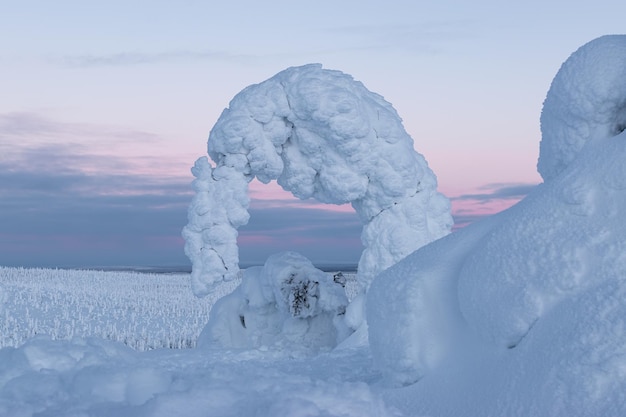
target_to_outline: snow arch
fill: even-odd
[[[413,141],[404,129],[400,118],[391,104],[342,72],[323,69],[319,63],[286,69],[260,84],[249,86],[235,96],[210,132],[207,151],[217,166],[212,167],[206,157],[198,159],[193,169],[196,194],[189,209],[189,222],[183,231],[186,253],[193,263],[192,281],[194,293],[203,295],[218,281],[232,279],[238,272],[237,228],[249,221],[247,185],[255,177],[264,183],[274,180],[299,199],[314,198],[323,203],[338,204],[351,203],[364,225],[361,238],[365,248],[359,261],[358,276],[364,286],[368,285],[376,274],[390,266],[418,248],[449,233],[452,223],[449,200],[437,191],[436,178],[421,155],[414,150]]]
[[[541,116],[541,128],[542,136],[538,166],[538,170],[544,180],[552,179],[569,165],[587,141],[618,135],[626,128],[626,35],[607,35],[593,40],[582,46],[565,61],[554,78],[545,100]]]

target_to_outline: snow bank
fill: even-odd
[[[241,285],[232,293],[219,300],[211,310],[209,321],[198,341],[201,348],[247,349],[265,347],[296,349],[306,353],[316,353],[321,349],[334,347],[348,335],[348,330],[343,323],[342,318],[348,303],[344,287],[333,280],[333,276],[314,267],[308,259],[295,252],[284,252],[270,256],[263,267],[254,267],[245,269]]]
[[[625,113],[616,103],[626,103],[625,80],[610,77],[626,68],[626,36],[602,37],[581,48],[566,62],[555,79],[542,116],[544,141],[541,166],[546,167],[546,181],[519,203],[508,210],[422,248],[384,272],[371,284],[366,305],[371,347],[375,362],[392,384],[406,385],[418,381],[409,391],[421,401],[411,401],[412,411],[441,415],[505,415],[623,415],[626,410],[626,227],[623,217],[626,207],[626,133],[619,127]],[[574,135],[571,140],[580,149],[569,156],[544,151],[554,138],[554,125],[575,126],[594,126],[586,142]],[[581,100],[562,101],[557,122],[550,120],[557,108],[556,98],[564,80],[569,80],[570,98],[575,88]],[[581,118],[590,103],[603,103],[585,119]]]
[[[237,272],[236,228],[247,222],[247,183],[255,177],[265,184],[274,179],[285,189],[301,199],[314,198],[321,202],[335,204],[351,203],[364,223],[362,238],[365,248],[359,263],[358,275],[365,287],[375,275],[423,245],[449,233],[452,223],[449,201],[436,190],[436,179],[423,157],[413,149],[413,141],[404,129],[400,118],[389,103],[342,72],[322,69],[319,64],[286,69],[266,81],[246,88],[234,97],[211,131],[208,143],[208,153],[217,165],[213,169],[205,158],[199,159],[194,168],[196,196],[189,209],[189,223],[183,231],[186,242],[186,252],[192,261],[194,290],[199,295],[205,294],[216,281],[232,279]]]

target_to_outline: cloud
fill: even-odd
[[[438,53],[445,42],[465,40],[473,36],[473,22],[469,20],[424,22],[416,24],[387,24],[353,25],[331,28],[330,31],[348,37],[355,38],[356,44],[365,49],[402,49],[420,53]]]
[[[110,146],[111,142],[118,141],[131,141],[156,142],[164,140],[158,135],[153,133],[133,130],[105,125],[82,123],[70,123],[50,119],[33,112],[12,112],[0,114],[0,146],[10,144],[11,148],[18,147],[23,148],[29,146],[22,143],[39,144],[48,141],[52,138],[63,138],[63,145],[70,145],[74,147],[81,147],[80,143],[88,139],[92,142],[96,139],[106,139],[106,145]],[[10,139],[23,139],[18,142]]]
[[[192,197],[190,182],[177,178],[161,178],[121,171],[108,174],[102,170],[91,172],[82,171],[85,155],[70,153],[73,148],[65,146],[43,146],[14,151],[13,158],[0,162],[0,241],[0,264],[34,266],[78,266],[138,263],[188,264],[182,252],[181,230],[186,221],[186,209]],[[133,165],[113,156],[87,155],[88,160],[100,167]]]
[[[348,236],[358,239],[361,231],[362,225],[356,213],[327,211],[321,203],[317,208],[301,208],[293,206],[249,209],[251,218],[249,224],[240,229],[240,234],[269,235],[279,238],[287,238],[295,235],[301,237],[305,235],[311,238],[318,237],[322,238]]]
[[[148,167],[168,167],[168,161],[153,155],[130,156],[126,150],[139,146],[149,149],[166,142],[158,135],[108,126],[55,121],[33,113],[0,113],[0,232],[0,264],[9,265],[44,266],[166,263],[189,264],[183,253],[180,232],[186,221],[186,209],[192,197],[190,174],[172,173],[165,169],[155,176]]]
[[[191,186],[192,176],[169,176],[165,173],[144,172],[135,168],[139,165],[130,156],[91,154],[89,147],[70,144],[13,145],[1,142],[6,152],[0,162],[0,265],[23,266],[59,266],[188,265],[183,249],[182,228],[187,222],[187,210],[194,195]],[[356,262],[360,253],[360,224],[355,214],[330,211],[306,201],[302,207],[292,200],[273,200],[271,204],[252,202],[251,220],[240,232],[242,263],[262,263],[269,254],[284,250],[300,251],[315,261]],[[42,128],[43,124],[26,123],[35,132],[64,131],[63,124]],[[157,166],[166,167],[169,161],[161,159]]]
[[[538,184],[516,183],[507,184],[500,183],[488,184],[479,189],[487,191],[483,193],[466,194],[450,198],[454,201],[472,200],[484,203],[492,202],[495,200],[519,200],[523,198],[533,190]]]
[[[80,68],[105,67],[128,66],[132,66],[152,64],[203,61],[224,61],[231,62],[248,63],[259,60],[261,57],[245,54],[233,54],[223,51],[204,51],[177,50],[173,51],[155,52],[150,53],[142,52],[123,52],[108,54],[98,54],[68,55],[59,60],[65,66]]]
[[[506,209],[515,204],[531,192],[538,184],[518,183],[493,183],[481,187],[477,190],[485,192],[473,193],[450,197],[453,215],[455,221],[454,230],[457,230],[485,217],[490,216]]]
[[[250,209],[250,222],[239,229],[239,242],[241,258],[245,262],[261,264],[270,254],[281,251],[292,250],[302,253],[318,265],[325,264],[356,264],[363,249],[360,239],[362,225],[355,212],[342,212],[326,210],[324,205],[319,204],[317,208],[310,207],[299,207],[291,201],[286,201],[285,207],[271,206],[267,207]]]
[[[150,132],[131,129],[117,126],[88,123],[71,123],[50,119],[33,112],[0,113],[0,152],[3,163],[32,166],[29,170],[39,169],[65,173],[72,170],[84,173],[102,172],[110,176],[114,173],[140,172],[147,173],[157,170],[169,177],[188,177],[192,158],[186,155],[168,151],[171,147],[172,139]],[[167,160],[162,156],[168,152]]]
[[[453,227],[453,231],[460,229],[483,218],[487,217],[494,214],[493,212],[481,212],[479,213],[454,213],[453,215],[454,223]]]

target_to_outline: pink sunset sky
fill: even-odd
[[[512,205],[542,181],[536,171],[540,138],[539,118],[544,97],[561,63],[579,46],[603,34],[621,32],[626,5],[622,1],[576,2],[535,0],[512,4],[482,0],[471,2],[446,0],[438,2],[346,0],[297,3],[282,1],[252,2],[152,1],[88,3],[62,0],[53,2],[22,1],[3,6],[0,16],[0,76],[3,80],[0,107],[0,265],[53,266],[188,265],[180,235],[192,195],[190,166],[206,152],[207,134],[233,96],[248,85],[258,83],[291,66],[315,62],[346,72],[394,105],[419,151],[438,177],[439,189],[451,199],[457,228]],[[240,230],[241,264],[259,263],[277,250],[298,250],[317,263],[356,263],[360,252],[360,223],[351,209],[297,201],[274,185],[251,184],[251,222]]]

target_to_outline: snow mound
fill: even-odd
[[[587,141],[599,138],[614,136],[626,128],[626,37],[622,35],[608,35],[596,39],[581,47],[566,60],[555,77],[545,100],[541,118],[542,139],[538,164],[538,171],[545,180],[552,178],[562,171],[570,164]]]
[[[305,353],[316,353],[321,349],[328,349],[334,347],[350,333],[342,321],[348,302],[344,288],[341,284],[334,281],[333,276],[314,267],[308,259],[295,252],[284,252],[270,256],[263,267],[253,267],[245,270],[241,284],[235,291],[217,301],[211,311],[209,321],[199,338],[199,346],[205,348],[248,349],[265,347],[297,349]]]
[[[208,153],[216,164],[214,169],[205,158],[198,159],[193,170],[196,195],[189,209],[189,222],[183,232],[186,242],[186,252],[193,264],[193,285],[195,293],[203,296],[214,283],[235,278],[238,270],[237,228],[248,221],[247,183],[255,177],[265,184],[275,179],[286,190],[301,199],[313,198],[324,203],[338,204],[351,203],[364,224],[362,239],[365,248],[359,262],[358,275],[364,286],[368,286],[375,275],[420,247],[449,233],[452,225],[449,200],[436,191],[436,179],[423,157],[413,149],[413,141],[403,128],[401,119],[389,103],[342,72],[323,69],[317,64],[288,68],[260,84],[249,86],[234,97],[211,131],[208,143]]]
[[[626,49],[615,49],[626,45],[626,36],[601,38],[586,45],[570,58],[574,64],[581,60],[587,65],[581,75],[575,72],[576,65],[565,63],[554,81],[541,121],[546,126],[586,124],[595,128],[590,140],[579,143],[579,150],[566,162],[557,155],[542,154],[545,163],[555,160],[546,180],[514,207],[421,248],[378,276],[368,291],[367,312],[370,345],[376,365],[393,385],[413,384],[411,394],[424,401],[411,403],[416,411],[436,415],[489,415],[623,415],[626,409],[626,226],[622,215],[626,210],[626,133],[606,122],[605,109],[612,108],[615,123],[617,103],[626,101],[623,79],[611,78],[615,62],[626,62]],[[561,111],[555,124],[548,117],[556,111],[555,94],[562,79],[578,80],[587,100],[560,104],[572,107]],[[607,104],[596,109],[599,113],[580,120],[588,102]],[[620,53],[605,63],[598,51]],[[475,401],[488,395],[493,401]]]

